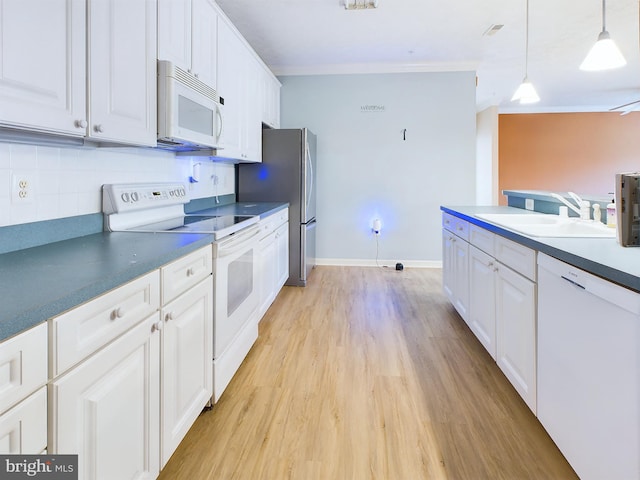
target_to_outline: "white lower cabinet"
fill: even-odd
[[[46,387],[43,386],[33,394],[0,416],[0,454],[39,454],[46,450],[47,446],[47,400]]]
[[[259,276],[260,280],[259,289],[260,296],[259,305],[259,316],[262,317],[269,307],[275,298],[276,294],[276,288],[275,283],[277,264],[277,244],[274,231],[260,240],[258,248],[259,254]]]
[[[273,302],[289,275],[289,231],[288,208],[276,213],[259,222],[262,230],[259,245],[259,267],[258,271],[259,279],[259,317],[261,318]]]
[[[280,289],[285,283],[289,277],[289,221],[280,226],[276,232],[276,251],[277,255],[276,278],[276,288],[279,292]]]
[[[46,395],[47,369],[47,324],[44,323],[0,343],[0,454],[38,454],[47,448],[47,400]]]
[[[161,396],[162,442],[161,468],[165,465],[189,429],[213,394],[213,374],[212,370],[213,346],[213,280],[210,274],[209,277],[167,305],[162,310],[163,325],[162,334],[162,392]]]
[[[472,245],[469,252],[470,301],[469,300],[470,319],[469,326],[479,340],[495,361],[497,353],[496,344],[496,263],[494,258]]]
[[[536,252],[530,249],[454,216],[443,213],[443,287],[450,300],[476,336],[532,411],[536,411]]]
[[[95,479],[155,479],[159,472],[159,433],[160,427],[159,404],[160,372],[159,364],[160,334],[157,328],[160,314],[156,312],[124,334],[105,348],[50,384],[50,453],[79,454],[79,478],[86,480]]]
[[[497,364],[532,411],[536,414],[536,287],[533,282],[499,263],[496,278],[496,328]]]
[[[446,228],[443,231],[443,289],[453,305],[464,320],[468,323],[469,285],[469,277],[468,275],[469,263],[468,257],[469,253],[469,244],[462,238],[454,234]]]

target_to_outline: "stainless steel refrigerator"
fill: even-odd
[[[261,164],[242,164],[238,165],[237,186],[237,196],[239,202],[290,202],[289,226],[289,277],[285,285],[305,286],[311,269],[315,266],[316,252],[316,193],[315,188],[316,154],[316,136],[307,129],[263,129],[262,140],[263,160]]]

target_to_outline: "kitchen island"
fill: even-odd
[[[592,222],[565,220],[512,207],[441,207],[443,220],[443,289],[458,312],[550,435],[579,476],[585,480],[605,478],[640,478],[640,281],[640,251],[619,246],[615,238],[533,236],[517,232],[557,234],[570,224],[582,234],[594,226]],[[595,235],[610,234],[605,226],[595,226]],[[547,222],[551,229],[531,228]]]

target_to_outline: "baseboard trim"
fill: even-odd
[[[398,261],[394,260],[379,260],[377,261],[369,259],[349,259],[327,258],[316,258],[316,264],[320,266],[348,266],[371,267],[381,266],[394,267]],[[404,267],[415,268],[442,268],[442,261],[401,260],[400,263],[402,263]]]

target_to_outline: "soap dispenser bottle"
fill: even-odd
[[[611,203],[608,204],[606,208],[606,214],[607,226],[613,228],[617,227],[616,226],[616,210],[615,199],[612,199]]]

